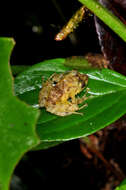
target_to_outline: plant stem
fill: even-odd
[[[107,25],[118,35],[126,42],[126,27],[120,20],[120,19],[113,14],[107,9],[100,4],[100,3],[95,0],[78,0],[83,4],[89,9],[98,17]]]

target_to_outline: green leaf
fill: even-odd
[[[107,69],[101,70],[88,70],[90,71],[79,70],[83,73],[87,73],[89,77],[88,87],[90,88],[89,95],[93,96],[87,100],[88,105],[89,106],[79,111],[84,115],[72,115],[63,117],[57,116],[47,112],[46,112],[45,108],[41,109],[41,114],[37,124],[37,130],[39,137],[40,135],[41,142],[47,142],[64,141],[81,137],[86,136],[95,132],[101,129],[110,124],[119,118],[126,113],[126,102],[124,101],[126,97],[126,77],[111,70]],[[46,79],[55,72],[60,73],[71,69],[64,66],[63,64],[65,60],[63,59],[56,59],[54,60],[49,60],[35,65],[26,71],[22,73],[16,78],[15,83],[15,90],[17,95],[23,100],[32,105],[36,107],[38,106],[38,96],[41,86],[41,81],[42,75]]]
[[[123,181],[115,190],[126,190],[126,179],[124,180]]]
[[[15,76],[29,68],[31,66],[23,65],[13,65],[11,66],[12,74]]]
[[[59,141],[49,142],[42,142],[44,141],[40,142],[40,144],[32,149],[34,151],[46,149],[56,146],[62,143],[63,143],[63,141]]]
[[[10,179],[10,178],[17,163],[21,158],[25,152],[37,145],[39,141],[37,136],[35,132],[35,124],[37,120],[38,116],[38,110],[35,109],[27,105],[19,100],[14,96],[12,82],[13,84],[13,80],[11,74],[10,67],[8,63],[10,58],[10,55],[14,45],[14,43],[13,39],[4,38],[0,38],[0,70],[1,74],[0,91],[0,142],[0,189],[3,190],[7,190],[9,185]]]

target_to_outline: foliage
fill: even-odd
[[[44,149],[58,144],[65,141],[89,135],[103,128],[116,120],[126,113],[126,105],[125,101],[126,93],[126,77],[113,71],[108,69],[98,70],[85,70],[79,64],[80,72],[88,74],[89,79],[88,86],[89,90],[88,95],[89,97],[87,101],[88,106],[80,111],[84,115],[72,115],[64,117],[60,117],[49,113],[44,109],[40,109],[40,116],[39,118],[38,101],[38,96],[42,82],[42,76],[46,79],[55,72],[60,73],[73,69],[73,66],[69,67],[64,65],[66,59],[57,59],[45,61],[28,68],[17,76],[15,80],[15,87],[13,92],[13,83],[9,63],[10,55],[14,45],[14,40],[6,38],[0,38],[0,69],[1,73],[0,96],[1,94],[0,103],[1,110],[0,115],[0,141],[1,139],[0,148],[0,190],[7,190],[10,182],[10,178],[16,165],[21,158],[28,150],[34,149]],[[126,27],[121,23],[119,19],[115,17],[106,9],[102,7],[99,3],[94,0],[80,0],[100,18],[126,42]],[[16,74],[26,68],[20,69],[15,71]],[[122,185],[116,189],[123,189]],[[20,101],[15,95],[25,102]],[[35,131],[35,124],[36,126],[37,135]],[[27,104],[31,105],[33,106],[28,106]],[[40,136],[40,139],[36,136]]]
[[[126,113],[125,104],[124,99],[126,95],[126,77],[111,70],[106,69],[100,70],[85,70],[87,71],[81,69],[80,72],[88,74],[89,80],[88,84],[89,92],[89,98],[87,101],[88,105],[89,106],[79,111],[84,115],[73,115],[62,117],[51,114],[47,112],[44,108],[40,109],[41,113],[37,125],[37,132],[40,137],[41,142],[47,142],[64,141],[81,137],[86,136],[95,132],[108,125],[116,120]],[[46,79],[55,72],[61,73],[74,68],[68,68],[63,65],[65,59],[53,59],[55,60],[50,60],[42,62],[31,67],[27,70],[17,76],[15,80],[15,91],[19,98],[31,105],[35,107],[38,106],[38,97],[42,82],[42,78]]]
[[[126,179],[119,185],[121,186],[119,186],[114,190],[125,190],[126,188]]]
[[[19,160],[24,153],[33,147],[38,144],[39,141],[35,132],[35,124],[38,117],[38,111],[22,102],[17,99],[14,95],[12,83],[13,82],[10,70],[10,66],[8,64],[10,58],[10,54],[14,45],[14,41],[11,39],[1,38],[0,41],[0,69],[1,73],[0,94],[0,110],[1,108],[0,117],[0,189],[5,190],[7,190],[13,170]]]

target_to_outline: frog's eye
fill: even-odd
[[[70,96],[67,100],[68,102],[72,102],[72,98]]]
[[[52,85],[55,86],[57,83],[57,81],[53,81]]]

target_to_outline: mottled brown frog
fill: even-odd
[[[83,103],[87,98],[86,95],[87,93],[81,97],[82,98],[75,96],[78,94],[85,88],[88,82],[88,77],[86,74],[82,74],[79,72],[75,70],[73,70],[68,72],[60,74],[53,74],[47,81],[43,83],[42,88],[39,94],[39,106],[41,107],[45,107],[47,111],[60,116],[64,116],[72,114],[83,114],[79,112],[75,112],[86,106],[87,104],[82,105],[84,106],[79,107],[79,104]],[[86,92],[88,91],[87,89]]]

